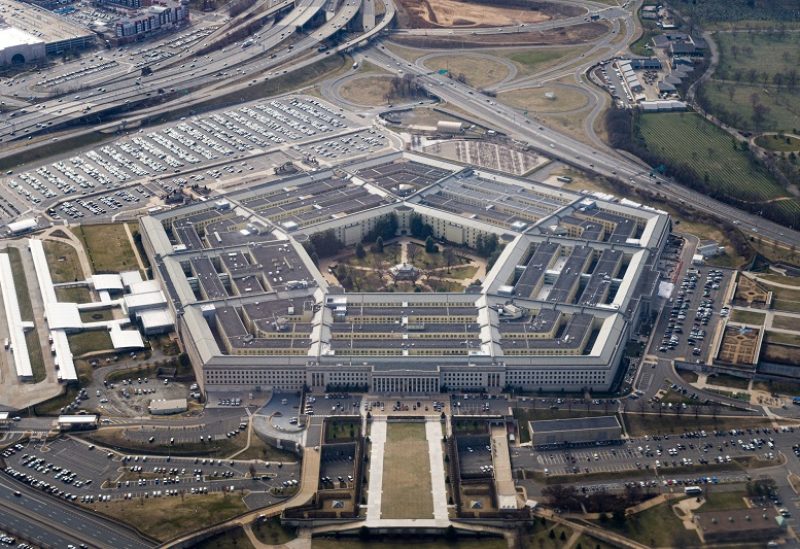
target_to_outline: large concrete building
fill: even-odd
[[[625,345],[649,310],[658,284],[657,261],[671,226],[666,213],[614,197],[585,195],[405,153],[393,154],[283,179],[226,195],[225,200],[202,202],[141,218],[142,241],[177,321],[177,328],[204,389],[317,389],[360,386],[385,394],[435,393],[447,389],[498,391],[510,386],[528,389],[607,390],[615,383]],[[398,235],[410,233],[412,221],[429,224],[435,238],[457,245],[475,247],[478,240],[496,236],[504,249],[480,286],[466,292],[434,293],[350,293],[326,281],[303,246],[313,235],[330,230],[345,245],[357,244],[386,216],[397,216]]]
[[[49,55],[85,48],[93,43],[95,36],[93,32],[39,6],[13,0],[0,0],[0,64],[21,64],[39,60]]]

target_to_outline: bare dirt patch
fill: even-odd
[[[392,41],[402,46],[425,49],[448,48],[510,47],[525,46],[558,45],[580,44],[599,38],[609,32],[610,28],[605,22],[594,22],[557,29],[550,29],[534,32],[509,33],[482,35],[468,35],[460,34],[437,36],[422,36],[397,34],[392,37]]]
[[[501,2],[486,3],[466,0],[399,0],[398,5],[398,22],[401,28],[476,28],[537,23],[557,18],[578,15],[582,10],[573,6],[547,2],[508,0]]]

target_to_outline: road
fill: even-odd
[[[92,514],[81,511],[75,507],[35,491],[26,485],[11,480],[2,475],[0,479],[0,504],[4,509],[12,509],[17,515],[21,514],[28,517],[31,522],[38,523],[43,526],[42,534],[47,537],[47,543],[53,546],[66,547],[60,539],[70,539],[75,544],[73,536],[77,536],[80,542],[89,543],[97,547],[113,549],[135,549],[153,547],[154,543],[146,541],[139,535],[121,524],[117,524]],[[14,491],[19,491],[22,496],[15,496]]]
[[[659,175],[649,177],[650,168],[623,155],[600,150],[542,125],[536,125],[514,109],[480,93],[466,85],[436,73],[431,74],[386,49],[373,46],[366,52],[372,62],[393,73],[398,73],[397,64],[408,72],[416,75],[420,83],[432,94],[449,103],[456,105],[481,119],[493,121],[496,128],[514,138],[528,143],[542,152],[588,172],[620,180],[632,187],[658,193],[672,200],[692,205],[695,209],[718,218],[722,217],[739,223],[742,230],[747,234],[763,236],[786,246],[800,244],[800,233],[728,205],[685,187]]]

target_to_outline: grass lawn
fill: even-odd
[[[536,88],[523,88],[498,94],[498,99],[504,103],[516,108],[539,112],[567,112],[585,107],[588,103],[587,95],[573,88],[568,88],[560,86],[548,86]],[[556,97],[549,99],[544,95],[552,92]]]
[[[786,394],[794,396],[800,396],[800,382],[794,383],[786,381],[773,381],[769,380],[767,381],[754,381],[753,385],[753,389],[767,391],[771,393]]]
[[[791,312],[800,312],[800,288],[796,289],[791,289],[768,285],[767,288],[773,292],[774,299],[773,304],[773,308],[779,310],[783,310]]]
[[[355,440],[360,431],[360,421],[356,420],[348,420],[330,419],[326,421],[325,438],[325,442],[343,442]]]
[[[88,505],[93,511],[112,517],[135,527],[144,533],[160,541],[164,541],[185,533],[224,521],[248,510],[238,493],[214,493],[206,495],[190,495],[183,497],[140,498],[131,500],[116,500]]]
[[[548,522],[542,527],[537,520],[535,531],[526,538],[525,547],[544,549],[558,549],[565,546],[565,544],[572,534],[573,530],[565,526]]]
[[[439,245],[439,252],[431,253],[426,252],[424,247],[413,243],[408,243],[409,250],[412,247],[416,249],[416,254],[411,263],[415,266],[422,269],[434,269],[441,268],[444,270],[436,272],[437,275],[447,277],[447,255],[443,246]],[[469,262],[468,259],[458,254],[457,250],[453,249],[452,267],[463,265]]]
[[[43,246],[53,282],[55,283],[76,281],[85,279],[85,275],[81,268],[77,253],[71,245],[61,242],[48,240],[43,242]]]
[[[731,319],[732,321],[746,324],[763,325],[766,314],[757,312],[734,309],[731,312]]]
[[[388,423],[387,438],[384,455],[383,495],[381,509],[381,519],[392,519],[433,518],[433,507],[429,455],[424,423],[393,423]]]
[[[253,546],[242,527],[236,527],[215,535],[200,542],[193,546],[197,549],[251,549]]]
[[[800,346],[800,335],[790,334],[775,332],[767,331],[764,338],[766,343],[772,343],[788,345],[793,345]]]
[[[755,33],[718,33],[713,37],[719,48],[720,60],[717,68],[718,76],[733,76],[728,74],[738,70],[746,71],[755,70],[760,75],[765,72],[771,78],[774,74],[795,68],[797,64],[797,53],[800,49],[800,37],[793,33],[753,32]]]
[[[465,54],[445,54],[430,58],[423,62],[431,71],[447,70],[454,78],[462,74],[470,86],[477,88],[481,88],[498,83],[509,75],[508,67],[500,62],[481,56]]]
[[[73,230],[83,244],[95,273],[112,272],[118,272],[128,270],[138,270],[139,266],[135,258],[131,243],[123,224],[103,224],[99,225],[82,225]]]
[[[273,517],[263,521],[257,521],[252,524],[251,528],[254,534],[259,541],[272,545],[277,545],[286,543],[291,540],[296,538],[296,529],[289,527],[284,527],[278,517]]]
[[[390,94],[392,78],[390,75],[376,75],[367,77],[351,79],[341,86],[340,93],[345,99],[357,104],[370,106],[385,105],[392,102],[395,98]]]
[[[638,116],[635,132],[649,150],[673,165],[687,164],[703,180],[703,184],[717,193],[726,194],[733,200],[763,205],[775,213],[773,218],[784,220],[788,224],[796,222],[800,217],[800,201],[789,194],[763,169],[752,164],[745,152],[734,149],[731,138],[728,134],[694,113],[659,113]],[[778,198],[786,200],[772,201]]]
[[[686,370],[676,370],[681,378],[688,383],[695,383],[698,379],[698,374],[692,371]]]
[[[757,278],[785,285],[796,286],[800,287],[800,277],[796,277],[773,274],[759,274]]]
[[[40,344],[40,339],[37,331],[34,329],[26,331],[25,337],[32,369],[34,382],[39,382],[44,380],[46,376],[45,366]]]
[[[113,320],[114,317],[112,308],[106,308],[102,309],[97,309],[89,311],[80,311],[80,317],[83,322],[97,322],[108,321]]]
[[[79,356],[89,352],[107,350],[113,350],[110,336],[108,332],[104,330],[87,330],[82,332],[73,334],[68,334],[68,342],[73,355]]]
[[[702,87],[702,93],[710,107],[711,112],[727,123],[735,124],[745,130],[760,131],[782,131],[791,132],[800,122],[800,111],[797,106],[800,94],[785,88],[766,87],[758,83],[752,84],[712,79]],[[764,111],[764,119],[757,128],[753,117],[755,104],[767,106],[768,110]],[[768,144],[775,141],[769,139]],[[786,146],[785,141],[781,148]]]
[[[800,319],[794,317],[779,315],[773,315],[772,327],[775,328],[796,331],[800,330]]]
[[[363,245],[366,253],[363,258],[356,257],[354,253],[350,256],[344,258],[339,262],[354,266],[367,267],[371,267],[377,259],[389,265],[394,265],[400,262],[401,251],[400,244],[394,243],[384,245],[383,253],[374,253],[370,251],[371,245]]]
[[[105,429],[92,432],[86,436],[87,440],[91,440],[105,446],[111,446],[130,453],[142,452],[147,453],[169,453],[174,456],[179,455],[185,455],[205,457],[226,458],[232,454],[244,448],[247,442],[247,438],[245,434],[234,437],[208,442],[166,444],[162,446],[155,443],[151,444],[145,440],[132,439],[124,435],[123,429]],[[255,448],[266,451],[265,455],[262,451],[260,459],[287,461],[297,461],[297,457],[292,454],[274,448],[264,443],[254,435],[253,439]],[[256,456],[246,457],[241,459],[254,459]]]
[[[800,151],[800,137],[789,135],[780,136],[775,134],[773,135],[763,135],[756,138],[755,143],[759,146],[772,151],[781,152],[795,152]]]
[[[673,500],[646,510],[628,518],[621,524],[616,524],[612,521],[605,522],[602,527],[612,530],[650,547],[685,547],[699,545],[699,540],[694,531],[686,530],[677,515],[673,512],[672,506],[677,502]]]
[[[18,249],[9,247],[3,251],[8,254],[12,272],[21,318],[24,321],[34,321],[31,301],[29,295],[25,272],[20,253]]]
[[[81,287],[71,287],[67,288],[63,287],[59,287],[55,288],[56,297],[60,302],[75,303],[89,303],[93,301],[92,299],[90,290],[86,287]]]
[[[584,535],[579,537],[574,546],[575,547],[581,546],[584,549],[616,549],[616,546],[610,545],[600,540]]]
[[[541,47],[536,47],[523,50],[516,49],[510,50],[495,50],[486,52],[499,57],[503,57],[513,62],[517,68],[517,78],[533,75],[557,64],[562,61],[575,59],[581,53],[587,49],[584,47],[567,47],[563,48]]]
[[[449,270],[438,271],[437,274],[443,277],[448,278],[464,280],[474,277],[478,270],[478,267],[471,265],[465,265],[467,266],[453,267]]]
[[[505,549],[509,546],[503,538],[483,537],[479,539],[462,539],[454,541],[450,541],[440,538],[421,538],[403,539],[399,536],[395,538],[387,537],[378,539],[362,540],[354,538],[345,538],[337,539],[321,537],[312,539],[311,549],[417,549],[421,548],[430,549]]]
[[[727,491],[727,492],[715,490],[711,487],[705,501],[700,508],[698,512],[717,511],[724,511],[748,508],[744,500],[746,496],[746,490]]]
[[[433,292],[460,292],[464,291],[465,286],[457,282],[452,282],[447,280],[443,280],[435,277],[431,277],[426,280],[426,282]]]
[[[684,410],[679,417],[673,411],[665,412],[660,418],[657,414],[647,415],[641,415],[637,412],[630,410],[623,415],[627,433],[631,436],[640,436],[657,433],[668,434],[677,434],[692,430],[726,430],[753,427],[771,426],[771,421],[766,418],[755,417],[751,418],[727,418],[719,415],[716,420],[712,417],[701,417],[695,418],[691,409]]]
[[[708,382],[713,385],[719,385],[739,389],[747,389],[749,385],[749,379],[741,378],[725,374],[717,374],[708,377]]]

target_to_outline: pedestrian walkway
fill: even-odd
[[[385,417],[373,419],[370,431],[371,452],[370,455],[370,471],[367,504],[367,522],[371,523],[380,520],[381,516],[382,491],[384,458],[384,452],[387,435],[387,422]]]
[[[449,517],[447,503],[447,492],[445,479],[442,443],[443,434],[441,421],[437,418],[433,417],[427,417],[425,425],[427,443],[428,441],[432,493],[434,513],[434,519],[437,523],[441,521],[446,523],[449,522]]]

